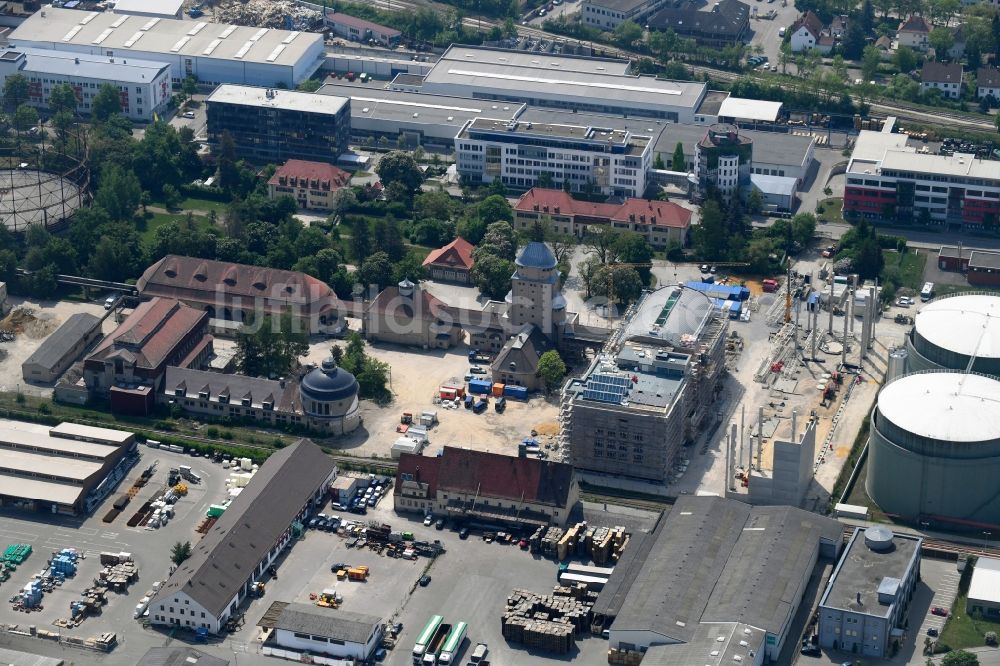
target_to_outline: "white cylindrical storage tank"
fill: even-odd
[[[908,353],[905,347],[898,347],[891,350],[889,355],[888,366],[885,380],[886,384],[899,377],[906,374]]]
[[[1000,297],[986,294],[961,294],[936,299],[923,306],[916,316],[913,329],[906,341],[906,347],[909,353],[908,365],[909,371],[944,369],[965,370],[974,356],[971,371],[1000,377]]]
[[[1000,381],[984,375],[940,371],[907,374],[889,383],[881,390],[872,414],[865,487],[869,496],[885,513],[914,521],[1000,523],[1000,445]]]

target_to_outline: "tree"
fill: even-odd
[[[172,546],[170,558],[173,563],[178,566],[191,557],[192,553],[192,545],[190,541],[181,542],[179,541]]]
[[[29,80],[23,75],[18,73],[10,75],[5,79],[3,91],[5,105],[9,109],[15,109],[26,102],[28,98],[29,88]]]
[[[488,225],[498,221],[504,221],[509,222],[513,220],[513,214],[511,206],[503,196],[497,195],[490,195],[479,204],[478,213],[481,220]]]
[[[393,272],[393,281],[397,283],[407,279],[413,282],[418,282],[426,277],[426,270],[423,265],[423,258],[417,253],[412,251],[395,264]]]
[[[665,170],[666,168],[663,158],[661,153],[657,152],[653,164],[653,169],[660,170]]]
[[[516,257],[517,241],[514,231],[510,224],[504,221],[497,221],[489,225],[481,242],[472,254],[475,259],[486,255],[493,255],[512,262]]]
[[[1000,133],[1000,113],[998,113],[995,117],[995,125],[997,128],[998,133]]]
[[[935,50],[936,57],[940,60],[949,57],[949,52],[954,44],[954,36],[952,32],[949,28],[940,26],[933,29],[928,37],[929,43]]]
[[[595,256],[589,256],[576,265],[586,291],[586,296],[589,300],[593,295],[592,287],[593,285],[593,279],[597,272],[602,266],[600,260]]]
[[[432,192],[424,192],[416,196],[414,200],[414,210],[418,218],[427,218],[445,221],[450,220],[454,215],[456,211],[456,203],[448,193],[444,191],[436,191]]]
[[[377,252],[363,260],[358,272],[361,284],[367,288],[370,285],[376,285],[379,291],[386,288],[391,282],[393,278],[393,263],[389,256],[384,252]]]
[[[903,73],[909,73],[917,66],[917,56],[915,52],[912,48],[905,46],[900,46],[897,50],[894,59],[897,68]]]
[[[75,93],[72,87],[68,84],[63,83],[52,87],[49,97],[49,106],[53,113],[64,112],[75,113],[78,105],[78,101]]]
[[[941,666],[979,666],[979,661],[976,654],[963,650],[956,650],[946,654],[941,662]]]
[[[556,350],[550,350],[543,353],[539,358],[537,368],[537,372],[544,382],[546,386],[547,391],[551,391],[559,386],[566,374],[567,368],[564,362]]]
[[[671,164],[671,170],[678,172],[687,172],[686,160],[684,152],[684,148],[682,142],[678,141],[673,152]]]
[[[242,324],[236,335],[237,348],[235,361],[240,372],[247,375],[274,378],[283,376],[290,370],[297,359],[308,351],[308,331],[298,331],[296,324],[289,315],[284,315],[279,318],[263,315],[258,319]]]
[[[861,59],[865,45],[865,38],[866,32],[859,21],[850,21],[842,46],[845,58],[852,60],[857,60]]]
[[[512,275],[515,269],[513,262],[505,258],[491,254],[486,254],[476,258],[471,271],[471,275],[473,282],[481,292],[489,298],[495,300],[503,299],[510,288]]]
[[[551,173],[546,171],[540,173],[536,180],[535,185],[537,187],[545,189],[552,189],[555,185],[554,179]]]
[[[384,186],[388,187],[391,183],[399,182],[411,192],[417,189],[423,181],[423,175],[416,162],[411,155],[398,151],[392,151],[381,157],[375,170]]]
[[[747,208],[748,212],[753,215],[756,215],[761,213],[763,206],[763,198],[759,189],[753,187],[748,195]]]
[[[613,32],[613,41],[622,48],[629,49],[633,48],[636,42],[642,39],[643,33],[643,28],[638,24],[633,21],[627,20],[617,25]]]
[[[485,235],[486,231],[486,223],[478,217],[472,217],[461,220],[456,227],[457,234],[471,244],[476,245],[480,243]],[[998,132],[1000,132],[1000,125],[998,125]]]
[[[725,229],[723,213],[717,201],[709,199],[703,206],[701,212],[701,221],[694,231],[694,244],[699,257],[706,260],[720,260],[725,259],[728,245],[727,236]]]
[[[583,243],[586,249],[597,257],[601,264],[606,264],[614,261],[616,256],[614,248],[617,240],[622,233],[612,228],[590,226],[588,232],[583,239]]]
[[[635,267],[641,278],[644,285],[649,285],[651,278],[651,264],[654,253],[652,248],[644,237],[638,233],[629,231],[621,234],[614,242],[613,250],[617,261],[630,264],[649,264],[649,266],[643,266],[639,265]]]
[[[862,64],[862,76],[865,81],[873,80],[881,61],[881,54],[878,48],[873,45],[869,45],[863,49]]]
[[[181,91],[187,99],[191,99],[198,91],[198,80],[194,75],[189,74],[182,80],[181,87]],[[315,92],[314,90],[309,92]]]
[[[118,164],[110,164],[104,168],[100,181],[100,185],[95,196],[94,203],[104,209],[109,215],[112,221],[122,221],[131,219],[141,201],[142,190],[134,171],[122,169]]]
[[[356,262],[360,264],[371,253],[372,245],[371,231],[367,219],[363,218],[355,219],[352,227],[351,244],[352,254]]]
[[[112,115],[121,113],[121,103],[120,94],[116,87],[106,83],[101,85],[92,100],[91,107],[91,113],[94,120],[100,122],[106,122]]]
[[[32,128],[37,126],[39,121],[39,115],[36,109],[26,104],[22,104],[16,108],[13,118],[13,126],[16,131],[21,132],[27,132]]]
[[[643,287],[641,278],[638,272],[632,267],[612,264],[601,267],[594,275],[592,281],[592,290],[595,295],[606,297],[610,305],[617,305],[622,306],[633,302],[639,298]]]
[[[332,208],[335,213],[339,215],[343,215],[347,211],[351,209],[357,205],[357,198],[352,188],[348,187],[344,187],[337,190],[332,196]]]
[[[237,163],[235,142],[228,130],[224,130],[219,140],[218,163],[219,186],[222,190],[228,193],[232,193],[238,188],[240,181],[240,175]]]

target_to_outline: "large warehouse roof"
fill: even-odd
[[[490,64],[513,67],[566,72],[567,71],[583,72],[602,75],[624,75],[629,72],[631,63],[627,60],[546,54],[533,52],[482,47],[456,45],[449,48],[441,57],[440,62]]]
[[[56,367],[84,337],[91,333],[101,323],[101,319],[90,313],[79,312],[72,315],[33,352],[23,364],[28,365],[37,364],[49,369]]]
[[[690,641],[695,635],[698,622],[740,622],[777,634],[784,629],[811,573],[804,570],[823,541],[838,544],[842,532],[838,522],[792,507],[754,507],[725,498],[682,496],[646,541],[653,540],[644,561],[631,560],[626,567],[617,567],[595,606],[595,612],[615,616],[612,629],[649,631],[679,641]]]
[[[939,298],[923,306],[915,317],[916,332],[924,339],[938,347],[966,356],[974,355],[980,358],[1000,359],[1000,297],[982,294],[971,294]]]
[[[55,48],[65,49],[74,45],[89,49],[95,46],[114,51],[116,55],[126,57],[129,49],[175,56],[204,57],[260,64],[295,65],[322,36],[318,34],[161,18],[151,18],[99,12],[89,12],[46,6],[26,20],[11,33],[8,39],[11,44],[17,44],[19,39],[31,43],[48,42]]]
[[[10,421],[0,421],[0,448],[9,448],[58,454],[64,453],[71,456],[103,461],[117,451],[117,447],[103,444],[71,439],[52,434],[54,430],[42,425]]]
[[[1000,381],[982,375],[953,372],[925,372],[906,375],[886,385],[878,395],[878,414],[905,431],[922,437],[949,442],[983,442],[1000,440]]]
[[[246,106],[271,108],[284,110],[335,115],[349,102],[348,98],[302,92],[232,84],[224,84],[217,87],[205,100],[209,103],[223,103]]]
[[[717,115],[721,117],[732,118],[739,120],[776,121],[782,106],[781,102],[759,100],[730,97],[723,100]]]
[[[980,556],[975,564],[967,596],[969,600],[989,602],[995,604],[1000,604],[1000,559],[990,557]]]
[[[24,71],[46,75],[100,79],[106,81],[145,83],[153,81],[158,75],[169,67],[169,63],[135,58],[125,61],[109,57],[39,48],[13,48],[6,51],[3,56],[4,60],[15,59],[19,53],[25,56]]]

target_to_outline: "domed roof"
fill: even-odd
[[[338,367],[335,360],[331,357],[324,360],[319,368],[312,370],[302,378],[300,385],[300,391],[302,395],[316,401],[327,402],[341,400],[356,394],[358,390],[358,384],[356,378],[350,373]]]
[[[517,257],[515,262],[517,266],[523,267],[543,269],[551,269],[556,267],[557,263],[555,256],[546,244],[541,242],[534,241],[527,244]]]

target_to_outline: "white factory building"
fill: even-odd
[[[663,80],[632,74],[630,61],[601,58],[580,57],[467,46],[451,46],[424,78],[420,92],[471,98],[512,102],[584,112],[657,118],[675,122],[692,123],[707,91],[707,83]]]
[[[28,104],[40,109],[47,109],[52,88],[61,84],[69,84],[77,94],[79,113],[89,115],[92,100],[103,84],[109,83],[119,90],[123,115],[135,121],[150,121],[155,113],[161,113],[166,107],[172,95],[170,66],[167,62],[135,59],[128,61],[96,55],[68,53],[49,49],[23,48],[11,48],[0,54],[0,86],[13,74],[22,74],[29,82]]]
[[[183,0],[115,0],[113,10],[115,14],[167,18],[181,18]]]
[[[560,125],[478,118],[466,123],[455,138],[456,162],[458,174],[474,182],[489,183],[498,178],[506,185],[516,190],[526,190],[539,184],[537,179],[547,173],[557,189],[567,186],[570,191],[581,191],[592,186],[602,194],[623,197],[641,198],[645,192],[646,174],[652,163],[652,137],[635,135],[628,131],[588,125]]]
[[[323,62],[323,38],[321,34],[141,16],[81,11],[45,6],[26,20],[8,36],[10,48],[38,48],[126,60],[147,60],[168,63],[175,83],[191,74],[204,84],[236,83],[249,85],[293,87],[313,74]]]

